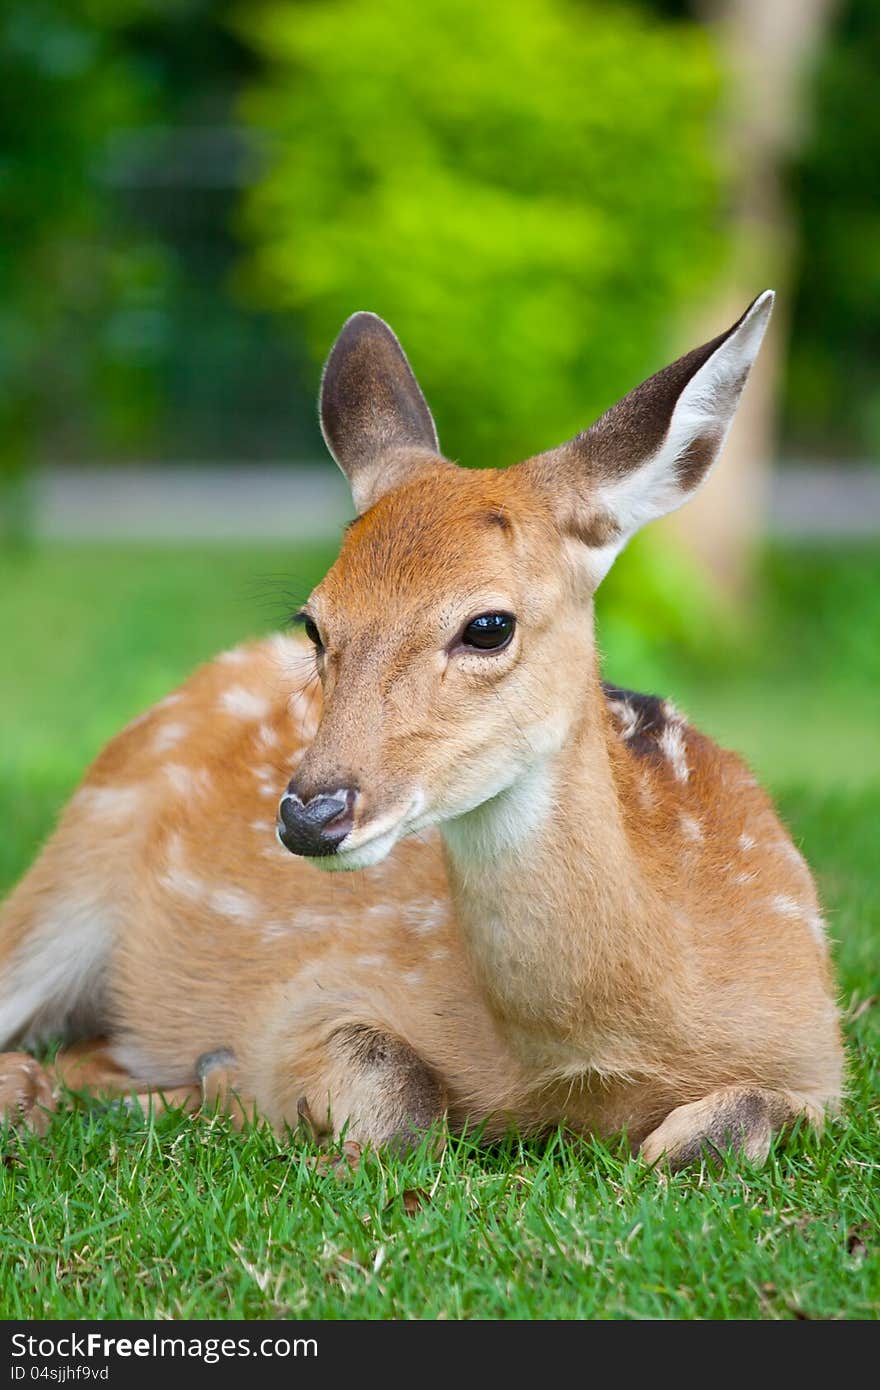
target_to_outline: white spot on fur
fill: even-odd
[[[402,982],[408,986],[420,986],[423,982],[423,975],[421,971],[417,970],[404,971],[401,977]]]
[[[387,960],[384,956],[376,954],[362,954],[357,956],[356,960],[356,964],[364,968],[381,968],[387,965]]]
[[[168,763],[164,765],[163,772],[168,779],[175,791],[184,796],[188,796],[205,793],[211,790],[211,779],[205,768],[190,768],[178,763]]]
[[[169,843],[168,857],[170,862],[169,868],[159,881],[166,889],[189,902],[207,906],[215,913],[241,923],[252,922],[257,916],[259,905],[254,897],[238,887],[211,884],[188,872],[180,863],[180,843],[176,836],[174,841]]]
[[[178,833],[170,833],[166,842],[166,856],[169,864],[181,865],[183,861],[183,841],[182,836]]]
[[[264,782],[276,782],[279,776],[277,770],[267,765],[253,766],[251,770],[255,777]]]
[[[431,952],[431,959],[439,962],[450,959],[450,953],[448,949],[444,947],[438,947]]]
[[[816,911],[812,911],[806,914],[806,922],[809,929],[814,938],[819,944],[824,946],[826,943],[826,934],[824,921],[820,912]]]
[[[636,735],[638,727],[638,713],[628,701],[615,699],[607,702],[610,709],[620,724],[620,733],[623,740],[628,740]]]
[[[759,877],[757,870],[750,870],[736,873],[733,878],[733,882],[739,885],[744,885],[756,881]]]
[[[263,719],[269,712],[269,702],[263,697],[241,686],[233,686],[222,693],[219,703],[221,708],[226,712],[240,718],[250,720]]]
[[[770,847],[781,854],[800,869],[809,871],[807,864],[803,856],[793,844],[787,840],[779,840]]]
[[[259,792],[261,796],[278,800],[280,799],[280,788],[276,785],[272,785],[268,783],[262,783],[259,788]]]
[[[700,822],[694,817],[683,813],[680,818],[680,823],[682,835],[687,839],[695,843],[701,843],[704,838],[703,831]]]
[[[235,666],[241,665],[247,662],[248,658],[248,653],[243,647],[237,647],[219,654],[216,659],[220,664]]]
[[[666,724],[658,740],[658,747],[668,760],[671,766],[675,779],[682,783],[687,782],[690,772],[686,759],[685,747],[683,735],[683,727],[680,722],[672,721]]]
[[[277,747],[280,741],[278,732],[272,725],[263,723],[260,727],[257,735],[258,741],[262,747],[267,748]]]
[[[249,923],[256,918],[259,908],[258,902],[252,895],[237,887],[217,887],[210,891],[208,898],[209,905],[216,913],[242,923]]]
[[[782,916],[789,917],[798,917],[803,915],[804,911],[803,905],[789,895],[777,894],[770,901],[770,905],[773,911]]]
[[[402,921],[417,935],[427,935],[447,924],[449,910],[447,904],[439,900],[408,903],[403,906],[400,913]]]
[[[754,848],[756,844],[755,838],[751,835],[747,833],[742,833],[739,837],[738,841],[740,848],[744,851],[748,851]]]
[[[159,878],[161,885],[176,895],[194,903],[203,901],[207,896],[210,890],[204,881],[189,873],[177,864],[172,864],[164,875]]]
[[[333,911],[307,910],[297,905],[291,912],[290,918],[286,920],[274,920],[266,923],[263,932],[264,937],[274,939],[285,937],[306,935],[315,937],[335,931],[339,924],[338,914]]]
[[[158,753],[163,752],[183,740],[188,732],[188,725],[178,722],[167,722],[158,728],[152,742],[152,751]]]
[[[272,833],[275,827],[273,823],[267,820],[258,820],[250,821],[250,828],[258,833]]]
[[[265,923],[262,929],[261,936],[264,941],[277,941],[282,939],[289,938],[294,925],[293,923],[286,921],[273,920]]]
[[[143,791],[137,787],[127,786],[84,786],[75,796],[74,803],[85,810],[88,814],[103,818],[121,819],[134,815],[142,808],[144,797]]]

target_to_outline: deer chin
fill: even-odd
[[[395,827],[375,837],[356,847],[347,850],[344,842],[334,854],[306,860],[316,867],[328,872],[343,872],[369,868],[382,862],[405,832],[402,827]]]

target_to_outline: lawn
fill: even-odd
[[[706,730],[746,753],[771,788],[819,878],[833,933],[851,1062],[849,1104],[822,1139],[799,1134],[759,1172],[741,1161],[720,1176],[706,1168],[669,1179],[607,1147],[568,1136],[483,1150],[469,1139],[451,1141],[440,1161],[425,1151],[401,1160],[378,1154],[328,1170],[303,1143],[282,1144],[264,1129],[235,1135],[223,1118],[197,1120],[97,1107],[74,1110],[55,1121],[46,1139],[8,1135],[0,1168],[0,1317],[867,1318],[880,1310],[880,1152],[878,1071],[880,996],[880,701],[880,549],[852,553],[776,551],[763,564],[763,597],[747,634],[724,631],[697,652],[631,630],[611,601],[601,631],[609,676],[619,683],[671,693]],[[319,547],[308,551],[55,548],[0,554],[0,621],[5,659],[0,673],[0,893],[24,870],[89,759],[112,732],[219,647],[284,621],[331,558]]]

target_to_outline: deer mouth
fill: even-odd
[[[422,807],[423,797],[417,792],[404,807],[398,806],[361,825],[354,826],[328,850],[324,848],[318,856],[297,848],[286,840],[282,820],[276,828],[276,835],[282,846],[323,870],[331,872],[349,871],[370,867],[384,860],[396,843],[413,829]]]

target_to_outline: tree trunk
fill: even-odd
[[[731,254],[715,301],[700,322],[690,326],[688,343],[709,338],[737,319],[751,299],[768,287],[779,292],[771,326],[746,391],[720,465],[693,502],[673,520],[676,533],[730,595],[742,594],[748,578],[750,554],[765,522],[769,475],[775,453],[778,380],[787,338],[790,271],[796,235],[783,194],[784,165],[802,144],[809,111],[809,77],[837,0],[694,0],[697,11],[715,33],[729,88],[721,133],[722,158],[734,172],[730,220]]]

